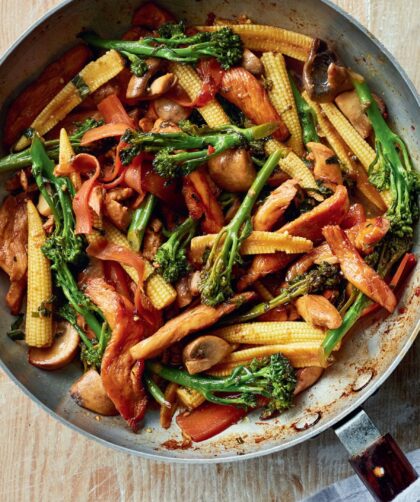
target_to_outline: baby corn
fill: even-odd
[[[50,263],[43,253],[41,249],[46,240],[45,232],[42,225],[42,221],[34,204],[29,200],[27,203],[28,227],[28,277],[26,321],[25,340],[28,345],[34,347],[46,347],[51,345],[53,338],[53,330],[51,306],[52,296],[52,283]]]
[[[268,92],[271,101],[279,114],[280,114],[287,126],[291,135],[288,144],[297,155],[302,156],[304,151],[302,135],[302,131],[297,110],[286,67],[284,57],[280,54],[274,55],[271,51],[263,54],[261,58],[264,68],[266,77],[272,82],[272,86]]]
[[[59,146],[59,166],[67,166],[75,154],[66,130],[63,127],[60,131]],[[75,190],[78,191],[82,183],[80,174],[74,171],[70,173],[69,177],[74,186]]]
[[[184,406],[191,410],[196,408],[202,404],[205,400],[204,396],[196,390],[183,387],[178,387],[177,394],[178,398]]]
[[[230,343],[257,345],[270,345],[322,341],[325,335],[323,331],[315,328],[305,322],[294,322],[287,321],[283,322],[257,322],[238,324],[221,328],[210,333],[224,339]]]

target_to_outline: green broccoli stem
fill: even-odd
[[[159,405],[164,406],[171,409],[171,404],[166,400],[164,395],[161,389],[156,383],[151,376],[149,372],[145,372],[143,379],[145,384],[148,391],[151,395],[156,401]]]
[[[392,232],[401,237],[413,235],[413,226],[418,216],[417,194],[419,186],[419,179],[411,163],[407,149],[402,139],[389,128],[378,107],[365,80],[361,81],[360,78],[354,78],[353,83],[362,105],[365,109],[374,131],[377,156],[369,169],[369,177],[371,181],[379,190],[390,189],[392,198],[392,202],[387,212],[391,225]]]
[[[316,116],[314,111],[302,96],[299,91],[292,77],[289,72],[289,78],[299,117],[302,129],[303,137],[303,141],[305,145],[310,142],[319,142],[320,140],[316,128]]]
[[[354,303],[347,311],[339,328],[328,331],[321,345],[321,353],[322,359],[325,363],[337,345],[354,325],[360,317],[364,309],[371,300],[362,293],[360,291]]]
[[[163,365],[157,362],[146,361],[146,366],[148,370],[171,382],[200,392],[208,401],[220,404],[229,404],[246,405],[246,401],[240,396],[230,396],[226,398],[214,394],[215,392],[236,393],[251,393],[263,395],[267,394],[262,386],[252,386],[247,384],[256,378],[251,372],[240,375],[238,371],[228,377],[223,378],[219,378],[201,375],[191,375],[185,371],[175,368]],[[242,368],[236,368],[237,371]]]
[[[145,232],[150,220],[154,208],[156,204],[156,198],[152,193],[148,193],[139,208],[134,211],[127,235],[127,238],[132,249],[139,252],[141,248]]]
[[[204,271],[204,275],[201,286],[201,296],[203,303],[214,306],[230,297],[234,293],[231,286],[232,272],[233,265],[240,260],[239,249],[241,244],[245,238],[249,235],[252,230],[251,217],[251,211],[260,193],[274,169],[275,169],[282,155],[280,151],[275,151],[267,160],[263,167],[261,168],[237,212],[229,224],[219,232],[210,252]]]

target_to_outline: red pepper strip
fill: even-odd
[[[229,405],[222,405],[206,402],[191,412],[186,412],[177,416],[176,420],[184,435],[188,436],[192,441],[199,442],[210,438],[220,433],[237,422],[247,414],[247,409]]]
[[[218,62],[214,57],[209,59],[204,59],[200,60],[197,66],[197,70],[199,75],[202,80],[202,87],[200,92],[194,101],[193,106],[198,107],[204,106],[214,99],[215,96],[221,87],[224,74],[225,73]]]
[[[144,195],[144,192],[142,184],[142,174],[143,164],[145,160],[149,158],[148,154],[143,151],[140,155],[136,156],[128,167],[125,171],[124,180],[127,186],[131,188],[141,195]]]
[[[396,271],[389,284],[390,288],[393,290],[399,289],[405,282],[411,272],[415,266],[417,262],[416,256],[412,253],[406,253],[402,259]],[[381,306],[377,303],[373,303],[366,307],[363,311],[361,316],[363,317],[371,314],[379,310],[380,310]]]
[[[101,260],[108,260],[115,261],[121,264],[127,265],[135,269],[139,278],[135,294],[135,303],[138,313],[152,326],[157,328],[160,321],[160,317],[159,313],[151,304],[149,300],[144,293],[143,285],[144,273],[144,260],[139,254],[126,247],[113,244],[104,239],[102,239],[89,245],[86,250],[87,254]]]
[[[92,155],[84,153],[75,156],[71,164],[75,171],[85,173],[90,171],[94,171],[92,176],[82,183],[81,187],[74,197],[72,206],[76,219],[75,234],[88,234],[92,232],[93,217],[89,205],[89,200],[93,189],[97,182],[96,181],[100,174],[100,167],[98,159]]]
[[[126,124],[129,128],[135,128],[134,122],[129,116],[120,100],[116,94],[110,94],[97,105],[98,109],[104,118],[106,123],[122,124]]]
[[[159,28],[163,24],[170,22],[175,22],[176,18],[169,12],[165,9],[154,4],[155,3],[147,2],[139,7],[134,13],[132,19],[132,25],[145,27],[153,30]]]

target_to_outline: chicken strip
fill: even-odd
[[[171,319],[150,337],[143,340],[133,347],[130,352],[134,359],[149,359],[156,356],[169,346],[191,334],[209,327],[217,322],[223,316],[232,312],[244,303],[255,297],[255,293],[247,292],[235,296],[228,301],[217,306],[213,307],[201,304]]]

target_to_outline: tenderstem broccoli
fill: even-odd
[[[369,168],[369,180],[381,191],[390,190],[392,200],[386,214],[391,224],[391,232],[400,237],[406,236],[410,238],[413,234],[414,225],[419,216],[418,197],[420,186],[420,179],[411,162],[407,148],[402,139],[389,128],[378,107],[365,80],[358,76],[353,78],[353,83],[362,105],[365,109],[374,131],[375,135],[376,158]]]
[[[58,314],[72,324],[79,334],[83,342],[82,355],[85,364],[100,367],[101,358],[110,335],[110,330],[101,312],[78,287],[70,267],[78,264],[83,254],[84,243],[81,236],[75,234],[75,223],[72,208],[72,195],[74,195],[74,188],[70,180],[66,177],[56,177],[53,172],[54,168],[54,163],[49,157],[39,136],[35,134],[32,140],[31,150],[32,162],[32,172],[39,190],[50,207],[54,218],[55,226],[53,233],[48,238],[42,248],[43,253],[50,260],[56,284],[61,290],[68,303],[59,310]],[[91,342],[77,323],[77,313],[82,316],[95,335],[96,339]],[[48,191],[46,183],[51,187]]]
[[[259,396],[269,399],[265,409],[265,415],[269,416],[275,412],[280,412],[286,410],[292,405],[293,393],[296,386],[296,377],[295,372],[288,359],[280,354],[276,354],[269,357],[254,361],[249,365],[236,367],[230,376],[223,378],[218,378],[200,375],[191,375],[187,372],[176,368],[165,366],[157,362],[146,361],[146,366],[148,370],[169,381],[200,392],[208,401],[219,404],[227,404],[255,408],[258,404]]]
[[[138,41],[108,40],[103,39],[93,32],[86,32],[79,35],[89,45],[103,49],[114,49],[125,54],[133,54],[142,58],[155,57],[175,62],[192,64],[196,63],[202,58],[209,58],[214,57],[225,70],[241,62],[243,47],[240,37],[229,28],[225,27],[215,32],[205,32],[187,36],[184,32],[184,24],[167,24],[160,27],[158,37],[145,37]]]
[[[256,305],[246,313],[229,318],[222,323],[223,325],[241,323],[249,321],[279,306],[286,304],[303,295],[319,293],[327,289],[334,289],[340,284],[341,280],[338,267],[329,264],[325,262],[304,274],[298,276],[290,282],[287,287],[283,288],[278,295],[269,301],[261,303]]]
[[[272,172],[277,165],[281,156],[280,152],[276,151],[269,157],[264,165],[260,170],[237,212],[229,224],[223,227],[218,234],[212,247],[204,268],[202,273],[202,277],[200,286],[202,302],[207,305],[214,306],[228,299],[233,295],[232,282],[232,272],[233,266],[241,261],[240,250],[241,243],[249,236],[252,230],[251,216],[251,212],[258,196]]]
[[[232,125],[229,125],[214,129],[189,127],[184,124],[184,131],[172,133],[145,133],[129,130],[124,135],[122,140],[129,145],[119,153],[123,164],[129,164],[136,155],[143,151],[156,152],[153,164],[155,171],[161,176],[168,179],[187,175],[213,157],[218,155],[228,149],[249,146],[252,141],[266,137],[272,134],[279,126],[275,123],[268,123],[243,129]]]
[[[16,153],[12,153],[0,159],[0,173],[5,173],[15,171],[32,165],[31,147],[28,148]],[[103,122],[97,121],[91,118],[87,118],[83,123],[81,123],[73,135],[69,139],[74,149],[78,150],[80,147],[80,141],[86,131],[99,126]],[[48,157],[51,159],[57,160],[59,155],[59,139],[55,140],[50,140],[45,142],[44,145],[47,151]]]
[[[156,254],[154,262],[158,267],[158,271],[167,282],[173,283],[185,275],[189,269],[189,265],[186,253],[186,248],[195,234],[198,222],[189,217],[171,233],[168,240],[160,246]]]
[[[149,193],[146,196],[141,205],[134,211],[127,235],[127,238],[132,249],[139,252],[141,248],[146,228],[149,223],[152,213],[156,203],[156,198],[153,194]]]
[[[310,142],[320,142],[319,137],[317,133],[316,126],[317,121],[316,116],[314,111],[302,96],[299,91],[291,75],[289,73],[289,78],[296,106],[302,129],[303,141],[305,145]]]

